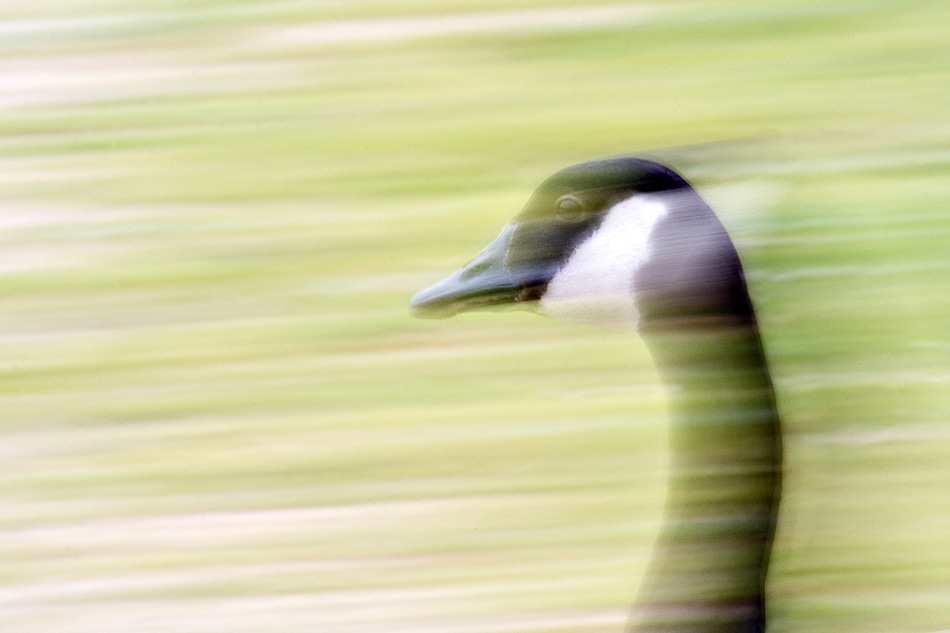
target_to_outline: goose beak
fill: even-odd
[[[515,225],[508,225],[502,230],[501,234],[469,263],[446,278],[418,292],[410,302],[410,309],[413,316],[425,318],[445,318],[475,308],[500,307],[517,302],[524,286],[506,267],[505,261]]]

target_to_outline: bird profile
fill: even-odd
[[[410,303],[415,316],[439,318],[474,309],[520,306],[563,320],[623,327],[637,331],[646,343],[668,391],[672,419],[670,435],[671,463],[663,525],[631,617],[630,631],[676,633],[754,633],[766,630],[765,580],[778,516],[782,461],[781,433],[775,398],[757,322],[737,251],[716,215],[684,178],[668,167],[646,159],[621,157],[584,163],[560,171],[541,183],[522,210],[481,253],[466,266],[417,294]]]

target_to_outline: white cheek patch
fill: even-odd
[[[633,282],[636,271],[651,257],[650,236],[657,223],[667,212],[667,207],[653,196],[637,195],[620,202],[610,209],[598,229],[571,254],[566,262],[549,283],[540,303],[541,311],[552,317],[571,322],[616,326],[635,329],[640,321],[633,291]]]

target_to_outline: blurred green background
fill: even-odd
[[[211,1],[13,0],[0,6],[0,504],[0,630],[23,632],[287,632],[560,633],[621,631],[660,518],[664,487],[666,416],[662,391],[641,342],[629,333],[568,326],[525,314],[475,314],[444,322],[414,322],[405,307],[413,292],[473,257],[552,171],[590,158],[645,151],[680,168],[720,213],[740,247],[764,330],[787,434],[786,498],[770,582],[773,631],[936,631],[950,627],[950,63],[950,4],[945,2],[736,0],[594,4],[545,0]]]

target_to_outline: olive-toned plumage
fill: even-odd
[[[632,632],[751,633],[765,630],[765,580],[777,517],[782,465],[781,436],[773,389],[742,267],[732,242],[711,209],[682,177],[662,164],[635,158],[616,158],[581,164],[558,172],[538,187],[522,211],[474,261],[413,297],[411,308],[417,316],[442,317],[477,308],[518,304],[561,319],[630,327],[644,337],[668,390],[672,415],[670,481],[663,528],[631,619]]]

